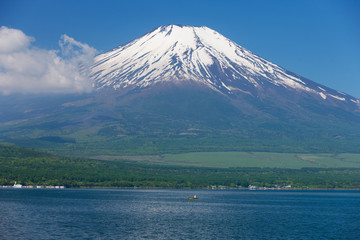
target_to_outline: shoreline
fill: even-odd
[[[235,191],[237,190],[242,191],[252,191],[256,192],[263,191],[360,191],[360,188],[306,188],[308,187],[300,188],[266,188],[250,189],[247,187],[237,187],[239,188],[223,187],[216,188],[206,187],[193,188],[187,187],[119,187],[97,186],[84,186],[76,187],[54,186],[29,186],[15,187],[11,185],[0,186],[0,189],[32,189],[30,190],[39,189],[63,190],[68,189],[112,189],[117,190],[115,189],[134,190],[200,190],[223,191],[230,191],[228,190]]]

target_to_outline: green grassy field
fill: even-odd
[[[124,159],[146,163],[166,165],[187,166],[210,167],[218,168],[241,167],[281,168],[293,169],[310,168],[360,168],[360,154],[312,154],[290,153],[251,152],[197,152],[193,153],[171,154],[139,156],[124,156],[120,157],[116,156],[100,156],[96,158],[105,160]]]

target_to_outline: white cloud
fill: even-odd
[[[27,36],[21,31],[16,29],[11,29],[4,26],[0,28],[0,93],[7,94],[16,92],[27,93],[69,93],[90,92],[92,89],[92,80],[88,78],[82,69],[86,65],[91,64],[97,51],[86,44],[81,43],[66,35],[62,35],[59,44],[62,51],[40,49],[31,46],[31,42],[35,40],[31,37]]]
[[[73,63],[79,65],[87,65],[92,63],[93,59],[97,52],[97,50],[87,45],[88,44],[81,43],[68,36],[65,34],[61,36],[61,41],[60,39],[59,44],[61,48],[63,57],[70,58]]]
[[[15,29],[10,29],[4,26],[0,28],[0,54],[9,53],[21,50],[27,48],[34,39],[31,37],[26,36],[22,31]]]

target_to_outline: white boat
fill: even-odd
[[[13,188],[22,188],[22,185],[21,184],[17,184],[15,180],[14,186],[13,184]]]

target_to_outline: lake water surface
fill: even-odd
[[[194,239],[349,239],[360,239],[360,191],[237,191],[177,190],[144,190],[140,189],[132,190],[108,189],[67,189],[63,190],[45,189],[0,189],[0,239]],[[198,195],[199,200],[188,200],[187,196]]]

